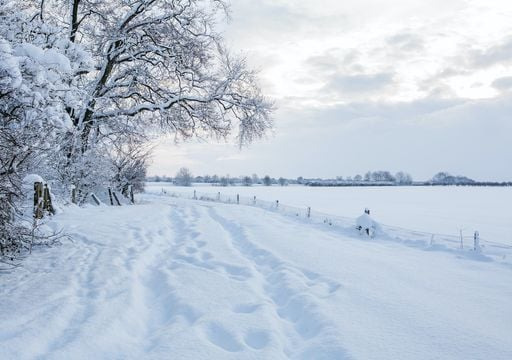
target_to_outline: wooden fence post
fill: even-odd
[[[279,200],[276,200],[276,210],[279,206]]]
[[[43,193],[43,183],[41,182],[35,182],[34,185],[34,218],[37,219],[41,219],[43,216],[43,208],[44,204]]]
[[[131,204],[135,204],[134,198],[133,185],[129,185],[129,189],[130,197]]]
[[[479,241],[479,233],[480,232],[476,231],[474,233],[474,251],[480,252],[481,250],[480,244]]]
[[[70,186],[71,194],[71,202],[74,204],[76,204],[76,187],[73,185]]]
[[[112,192],[114,198],[118,206],[121,206],[121,204],[117,196],[116,192]]]
[[[110,205],[112,206],[114,205],[113,200],[111,188],[109,186],[108,191],[110,201]]]
[[[241,203],[240,202],[240,198],[238,193],[237,195],[237,204]]]
[[[463,249],[464,247],[463,241],[463,237],[462,230],[460,230],[460,249]]]
[[[197,200],[196,190],[194,190],[194,192],[193,199],[196,200]]]
[[[217,194],[217,200],[220,201],[221,194],[219,191]]]
[[[52,214],[55,214],[55,210],[53,207],[50,192],[49,188],[47,184],[44,184],[43,204],[43,208]]]
[[[253,204],[256,205],[256,196],[254,196],[253,199]]]
[[[91,196],[95,203],[99,206],[101,203],[97,196],[93,193],[91,193]]]
[[[311,216],[311,207],[308,207],[307,210],[307,218],[310,218]]]

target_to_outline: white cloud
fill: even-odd
[[[246,54],[251,65],[261,70],[262,86],[269,95],[275,98],[280,109],[276,114],[277,126],[274,138],[255,144],[240,154],[232,145],[185,145],[186,153],[175,158],[181,164],[189,161],[196,172],[249,174],[254,172],[276,176],[325,176],[348,175],[372,169],[406,170],[423,179],[442,169],[479,178],[512,179],[512,169],[501,165],[512,161],[508,150],[510,127],[507,90],[511,88],[512,60],[512,2],[496,0],[398,0],[388,1],[366,0],[347,2],[332,0],[237,0],[232,3],[232,21],[226,28],[226,38],[233,48]],[[159,160],[152,169],[159,168]]]

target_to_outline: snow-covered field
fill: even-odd
[[[255,207],[178,199],[156,195],[143,195],[140,206],[71,208],[54,218],[49,225],[58,228],[63,227],[74,240],[55,248],[38,249],[17,269],[0,273],[2,304],[0,315],[0,358],[12,359],[365,359],[512,359],[512,288],[510,263],[482,256],[465,256],[469,252],[431,251],[436,249],[403,246],[399,243],[362,237],[353,230],[340,231],[326,226],[312,224]]]
[[[459,187],[455,186],[441,187],[350,187],[260,186],[245,187],[241,186],[225,187],[202,186],[180,187],[164,183],[147,183],[147,192],[159,193],[163,188],[169,191],[192,194],[194,189],[198,192],[215,194],[219,191],[223,194],[246,196],[271,201],[279,200],[283,204],[305,208],[309,206],[314,210],[337,215],[354,218],[361,215],[365,207],[370,208],[373,217],[381,223],[432,233],[440,233],[458,236],[462,229],[464,236],[471,236],[475,231],[479,231],[481,238],[512,245],[512,187]]]

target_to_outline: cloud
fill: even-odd
[[[399,33],[387,38],[386,43],[391,46],[402,51],[406,52],[424,50],[424,40],[417,34],[405,32],[403,33]]]
[[[512,61],[512,37],[508,37],[499,44],[490,47],[485,50],[475,51],[471,54],[470,61],[471,65],[478,67],[489,67],[497,64],[504,63],[508,63]]]
[[[512,76],[508,76],[506,77],[502,77],[494,80],[491,85],[495,88],[502,91],[507,91],[512,89]]]
[[[324,87],[324,91],[340,93],[341,94],[349,94],[372,93],[382,90],[393,83],[393,73],[378,73],[376,74],[338,74],[332,77]]]

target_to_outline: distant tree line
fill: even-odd
[[[174,177],[162,176],[152,176],[147,178],[148,181],[159,182],[170,182],[180,186],[190,186],[194,183],[204,183],[219,186],[246,186],[259,185],[270,186],[275,185],[286,186],[290,184],[295,185],[295,184],[311,186],[423,186],[457,185],[490,186],[512,186],[512,182],[491,182],[487,181],[481,182],[476,181],[465,176],[458,175],[454,176],[446,172],[440,172],[434,175],[431,179],[424,181],[414,181],[411,175],[405,172],[401,171],[394,174],[388,171],[368,171],[364,175],[346,176],[348,177],[338,176],[333,179],[311,178],[305,178],[301,176],[295,179],[288,179],[283,177],[275,178],[268,175],[260,177],[256,174],[233,177],[228,174],[223,176],[215,175],[193,176],[189,169],[182,167]]]
[[[242,175],[237,177],[233,177],[228,174],[226,175],[220,176],[216,174],[210,175],[194,176],[188,168],[181,168],[173,178],[165,175],[161,176],[158,175],[147,177],[147,181],[156,182],[169,182],[179,186],[190,186],[194,183],[199,183],[210,184],[220,186],[243,186],[262,185],[266,186],[277,185],[285,186],[289,184],[299,184],[298,179],[288,179],[281,177],[276,179],[267,175],[260,177],[256,174],[248,175]]]

